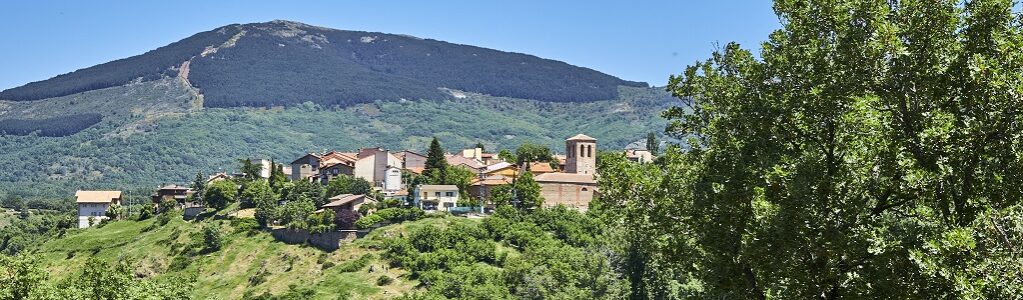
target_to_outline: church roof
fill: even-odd
[[[575,183],[582,184],[595,184],[594,176],[590,174],[566,173],[558,172],[553,173],[546,173],[535,176],[535,181],[543,183],[544,182]]]
[[[591,137],[584,134],[578,134],[570,138],[566,139],[566,141],[596,141],[596,139]]]

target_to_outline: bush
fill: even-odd
[[[153,217],[154,213],[155,207],[152,203],[145,203],[147,204],[141,206],[139,213],[137,216],[137,220],[139,221],[146,220]]]
[[[220,230],[218,225],[213,223],[209,223],[211,224],[204,225],[202,229],[204,252],[214,252],[220,249],[222,245],[222,238]]]
[[[379,286],[383,286],[391,284],[393,281],[394,280],[390,277],[386,275],[382,275],[377,279],[376,284]]]
[[[370,262],[374,259],[374,255],[371,253],[367,253],[355,260],[347,261],[338,266],[338,270],[341,272],[356,272],[368,266]]]
[[[358,229],[365,229],[369,228],[378,223],[384,221],[382,217],[376,214],[373,214],[360,218],[354,223]]]

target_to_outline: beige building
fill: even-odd
[[[78,208],[78,228],[86,228],[99,223],[103,220],[108,219],[106,212],[111,205],[116,204],[120,204],[121,198],[121,191],[77,191],[75,195]],[[91,217],[93,222],[88,222]]]
[[[459,190],[457,186],[453,185],[420,185],[416,194],[416,201],[421,209],[428,210],[446,211],[451,208],[457,206],[457,202],[459,197]]]
[[[643,149],[630,149],[625,151],[625,155],[627,159],[634,162],[643,163],[650,163],[654,161],[654,157],[650,151]]]
[[[564,172],[552,172],[536,175],[535,179],[541,188],[541,194],[544,199],[544,206],[550,207],[560,205],[581,210],[587,210],[590,202],[597,191],[596,176],[596,156],[597,152],[596,139],[582,134],[578,134],[566,140],[566,152]]]
[[[383,187],[387,174],[387,169],[391,166],[401,168],[403,163],[396,156],[381,148],[365,148],[360,151],[354,165],[354,176],[364,179],[372,183],[374,187]]]

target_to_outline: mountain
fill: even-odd
[[[524,142],[539,143],[560,151],[564,138],[582,132],[599,139],[601,149],[619,149],[665,127],[659,113],[675,102],[663,89],[623,80],[589,69],[527,55],[391,34],[334,30],[285,21],[231,25],[204,32],[144,54],[91,67],[0,92],[0,122],[0,174],[0,197],[13,194],[28,197],[65,197],[77,189],[137,189],[132,195],[142,197],[158,184],[187,182],[197,172],[232,171],[238,158],[261,157],[287,163],[302,153],[327,149],[354,150],[363,147],[424,150],[429,140],[436,135],[450,152],[482,142],[490,150],[513,148]]]
[[[336,30],[287,21],[274,21],[266,23],[231,25],[200,33],[144,54],[99,65],[0,92],[0,99],[24,101],[64,96],[86,91],[123,85],[136,80],[147,81],[156,80],[164,76],[185,78],[204,95],[206,107],[265,106],[288,105],[309,101],[323,105],[345,105],[383,100],[412,99],[436,99],[446,96],[437,88],[448,88],[497,96],[550,101],[589,101],[615,99],[620,85],[646,87],[645,83],[630,82],[592,70],[533,56],[401,35],[370,32]]]

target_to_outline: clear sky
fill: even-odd
[[[706,59],[716,46],[735,40],[748,48],[756,48],[779,24],[768,0],[672,0],[626,1],[524,0],[502,1],[460,0],[454,1],[361,1],[14,1],[4,3],[0,16],[0,34],[5,42],[0,49],[0,90],[113,60],[140,54],[199,32],[234,23],[264,22],[276,19],[290,20],[329,28],[396,33],[528,54],[590,68],[629,80],[644,81],[657,86],[665,85],[668,74],[676,74],[693,61]]]

